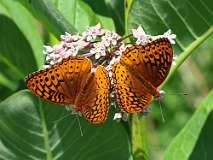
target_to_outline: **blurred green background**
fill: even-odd
[[[211,0],[178,1],[168,0],[128,0],[124,1],[106,0],[0,0],[0,7],[0,107],[0,159],[107,159],[152,159],[156,160],[163,159],[183,159],[199,160],[204,159],[209,160],[213,159],[212,146],[213,125],[212,102],[213,96],[211,91],[213,87],[213,4]],[[115,31],[123,36],[139,25],[143,26],[146,32],[153,35],[161,34],[170,29],[177,35],[177,43],[174,47],[174,52],[177,56],[177,65],[172,70],[171,75],[162,89],[168,93],[160,99],[166,122],[162,121],[159,104],[154,100],[151,106],[151,114],[138,118],[134,115],[129,123],[112,121],[113,111],[112,106],[108,121],[103,126],[92,126],[80,118],[84,134],[82,138],[74,115],[57,124],[51,122],[67,114],[65,108],[42,102],[25,90],[24,77],[28,74],[41,68],[45,59],[42,53],[43,45],[52,45],[57,43],[60,37],[65,31],[71,33],[82,32],[87,26],[96,25],[99,21],[104,28]]]

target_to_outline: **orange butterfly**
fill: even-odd
[[[92,63],[89,59],[82,57],[72,57],[72,56],[62,60],[61,62],[54,65],[50,68],[33,73],[29,75],[26,79],[27,86],[29,90],[37,96],[45,100],[56,103],[74,105],[74,109],[82,113],[86,120],[93,124],[97,124],[101,123],[105,121],[108,113],[108,105],[109,81],[108,74],[106,70],[103,66],[99,65],[93,73],[91,70]]]
[[[153,96],[159,97],[160,93],[157,88],[165,79],[169,73],[170,67],[172,63],[173,53],[172,47],[170,41],[166,38],[160,38],[149,43],[145,45],[134,45],[126,49],[122,54],[119,62],[115,62],[112,68],[113,78],[113,82],[115,85],[116,95],[120,106],[122,110],[129,113],[142,112],[147,108],[151,101]]]

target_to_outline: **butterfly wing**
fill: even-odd
[[[29,90],[37,96],[45,100],[47,100],[55,103],[68,104],[73,104],[80,89],[83,85],[89,74],[91,70],[91,61],[85,58],[77,57],[69,57],[54,65],[47,69],[32,73],[26,77],[26,83]]]
[[[147,109],[148,104],[150,103],[152,99],[152,95],[148,92],[144,84],[137,78],[127,70],[125,66],[118,62],[115,62],[113,65],[112,69],[113,77],[113,82],[115,86],[116,94],[119,105],[121,108],[123,110],[128,113],[143,112],[146,107]]]
[[[166,38],[161,38],[154,41],[143,46],[141,45],[132,45],[134,46],[128,48],[122,53],[121,58],[121,63],[127,67],[129,71],[130,71],[134,74],[141,77],[141,79],[145,79],[149,82],[155,87],[157,87],[164,81],[167,76],[169,72],[172,61],[173,56],[173,52],[172,47],[169,40]]]
[[[91,73],[87,80],[86,84],[81,90],[76,102],[75,107],[76,110],[81,112],[86,119],[87,120],[91,123],[94,124],[98,124],[103,122],[106,120],[108,112],[108,102],[109,86],[110,84],[108,74],[106,70],[103,66],[97,66],[96,71]]]

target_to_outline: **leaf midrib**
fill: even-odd
[[[42,130],[44,137],[44,145],[46,152],[46,158],[47,160],[51,160],[53,159],[53,155],[52,154],[50,145],[49,140],[48,131],[46,123],[45,114],[44,114],[41,100],[39,100],[39,104],[38,109],[39,107],[39,112],[41,120],[41,124]]]

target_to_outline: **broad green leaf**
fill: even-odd
[[[213,105],[213,89],[209,94],[198,107],[196,111],[188,122],[178,135],[176,136],[168,147],[165,153],[164,158],[166,160],[176,159],[187,160],[190,158],[194,159],[192,160],[199,159],[211,159],[210,154],[212,157],[212,147],[210,142],[212,142],[213,140],[212,135],[207,134],[209,132],[206,127],[210,126],[209,128],[211,129],[210,133],[212,133],[212,128],[210,125],[213,121],[212,117]],[[205,147],[203,148],[202,148],[204,153],[199,152],[196,147],[196,146],[201,147]],[[196,157],[194,156],[198,155],[201,157]],[[208,140],[206,136],[206,135],[208,135]],[[192,151],[194,150],[192,149],[196,149],[197,150]],[[203,140],[205,141],[200,141]]]
[[[12,90],[15,90],[18,80],[23,79],[25,75],[32,71],[36,70],[36,63],[35,59],[33,55],[33,51],[29,43],[26,39],[22,32],[19,29],[15,23],[9,18],[3,15],[0,15],[0,23],[1,21],[0,29],[0,33],[4,33],[0,38],[0,63],[1,71],[0,69],[1,79],[2,85],[3,85]],[[8,79],[7,83],[4,83],[6,79]]]
[[[100,19],[104,27],[108,28],[106,29],[114,30],[121,35],[125,34],[124,33],[124,1],[110,0],[97,1],[95,0],[84,0],[86,3],[90,5],[93,10]]]
[[[15,84],[3,74],[0,72],[0,86],[3,86],[9,88],[10,90],[14,90],[12,89],[16,88]]]
[[[2,18],[1,23],[1,33],[3,33],[1,36],[1,54],[4,54],[4,58],[11,63],[16,66],[19,70],[24,69],[32,71],[33,64],[34,64],[40,67],[42,65],[43,61],[42,55],[40,54],[42,50],[42,39],[40,35],[39,26],[35,23],[37,23],[30,13],[19,3],[17,1],[7,0],[1,0],[0,5],[0,13]],[[26,71],[22,73],[26,75]],[[24,66],[28,64],[28,67]],[[22,49],[25,48],[24,50]],[[30,63],[30,68],[29,66]]]
[[[213,130],[212,126],[213,122],[213,111],[211,111],[211,112],[208,117],[208,118],[205,123],[199,136],[195,146],[194,147],[193,151],[190,155],[189,160],[198,160],[202,159],[209,160],[207,159],[211,160],[213,156],[212,147],[212,143],[211,143],[213,140],[212,136],[213,134]]]
[[[127,131],[121,123],[117,123],[113,121],[111,115],[108,119],[106,123],[99,125],[92,125],[87,122],[81,117],[79,117],[80,122],[80,127],[76,115],[72,115],[66,110],[64,106],[58,106],[42,102],[34,96],[25,90],[17,93],[8,98],[0,104],[0,153],[0,159],[11,159],[9,160],[18,159],[24,160],[33,159],[46,159],[50,160],[55,159],[60,159],[64,160],[68,159],[77,160],[98,160],[102,159],[106,160],[117,159],[128,159],[130,155],[129,138],[127,134]],[[80,133],[80,128],[81,126],[83,133],[82,137]],[[66,114],[70,116],[65,118]]]
[[[54,34],[56,37],[60,37],[61,34],[64,34],[64,32],[68,32],[73,33],[77,31],[64,17],[58,10],[51,1],[52,0],[35,0],[37,1],[31,0],[32,1],[26,0],[17,0],[20,2],[37,18],[43,22],[48,29],[49,30],[54,33]]]
[[[89,6],[81,0],[54,0],[54,3],[58,9],[63,15],[69,23],[73,25],[74,27],[78,29],[79,32],[83,32],[86,28],[87,26],[91,26],[95,25],[100,21],[99,19]]]
[[[97,1],[92,3],[90,0],[88,4],[81,0],[52,0],[52,1],[58,9],[63,15],[66,19],[68,21],[76,28],[78,28],[79,33],[80,32],[84,31],[87,26],[92,26],[98,24],[96,23],[101,23],[103,27],[111,30],[115,30],[114,22],[113,21],[111,17],[109,17],[99,14],[99,12],[95,10],[94,6],[99,2]],[[97,8],[103,10],[106,12],[106,6],[103,6],[103,5]]]

